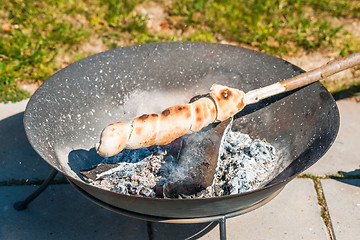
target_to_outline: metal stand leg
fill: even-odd
[[[221,240],[226,240],[226,218],[225,216],[220,219],[219,220],[220,237]]]
[[[45,190],[55,177],[58,171],[54,169],[53,168],[48,176],[40,186],[38,189],[37,189],[26,198],[25,200],[17,202],[13,205],[16,210],[23,210],[27,208],[28,204],[29,204]]]

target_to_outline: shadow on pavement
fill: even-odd
[[[360,169],[355,169],[357,170],[347,172],[341,171],[337,172],[340,174],[344,176],[344,178],[333,178],[334,180],[351,185],[358,187],[360,187]]]
[[[55,239],[53,240],[70,239],[84,240],[91,239],[105,239],[109,240],[116,239],[195,239],[204,235],[217,225],[216,223],[182,224],[165,224],[155,223],[147,224],[145,221],[127,217],[113,212],[96,205],[89,201],[78,193],[69,185],[52,185],[23,211],[17,211],[12,208],[12,204],[18,197],[22,198],[37,187],[30,186],[0,187],[0,203],[2,207],[0,210],[0,239]]]
[[[0,181],[4,181],[12,179],[21,179],[36,180],[45,178],[48,174],[51,168],[32,148],[26,136],[23,124],[24,111],[4,119],[0,120],[0,166],[1,164],[0,173]]]

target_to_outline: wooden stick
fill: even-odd
[[[355,66],[360,64],[360,52],[357,52],[341,59],[332,61],[318,68],[314,69],[310,71],[280,82],[258,89],[253,90],[246,93],[244,100],[245,104],[250,104],[255,103],[263,99],[271,96],[298,88],[312,83],[328,77],[339,72]]]

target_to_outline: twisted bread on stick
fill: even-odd
[[[165,145],[173,141],[182,135],[200,131],[203,128],[216,121],[223,121],[240,111],[244,106],[244,92],[237,89],[227,87],[222,85],[214,84],[210,90],[210,97],[203,97],[191,103],[173,106],[166,109],[162,112],[158,114],[145,114],[136,118],[130,123],[121,122],[108,125],[101,133],[100,142],[95,145],[98,154],[104,157],[111,157],[121,152],[124,148],[131,149],[136,149],[146,147],[153,145]]]

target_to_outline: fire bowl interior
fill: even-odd
[[[129,120],[143,113],[159,112],[169,106],[187,102],[195,95],[207,93],[214,82],[247,91],[289,78],[301,73],[301,69],[281,59],[259,52],[234,46],[195,42],[173,42],[169,43],[154,43],[116,49],[94,55],[74,63],[51,76],[36,92],[30,100],[24,115],[24,125],[29,140],[33,147],[46,162],[66,176],[69,180],[94,197],[115,207],[141,214],[171,218],[195,218],[221,215],[249,208],[274,193],[301,172],[313,164],[328,150],[335,138],[339,127],[339,114],[335,101],[327,90],[318,82],[292,92],[269,98],[257,104],[249,106],[236,116],[233,129],[247,133],[254,138],[265,139],[279,150],[282,163],[274,174],[274,179],[267,186],[257,190],[237,195],[203,199],[155,199],[123,195],[93,187],[83,181],[77,171],[90,168],[101,160],[92,146],[98,141],[102,129],[110,123]]]

